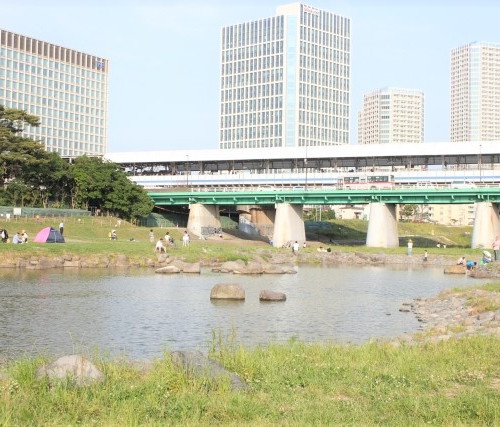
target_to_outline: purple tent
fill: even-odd
[[[34,240],[34,242],[45,243],[65,243],[64,237],[62,236],[60,232],[51,227],[47,227],[38,232]]]

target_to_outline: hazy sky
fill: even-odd
[[[220,30],[224,26],[275,16],[275,7],[291,1],[251,0],[247,1],[199,0],[157,0],[127,1],[85,0],[78,2],[67,0],[0,0],[0,27],[8,30],[109,59],[109,129],[108,152],[127,151],[218,148]],[[311,0],[303,3],[351,18],[351,144],[357,140],[357,115],[361,107],[364,93],[388,86],[424,91],[425,100],[425,141],[446,141],[449,137],[450,52],[452,48],[474,41],[500,42],[500,1],[496,0],[384,0],[341,0],[337,1]]]

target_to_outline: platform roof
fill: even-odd
[[[288,147],[249,149],[214,149],[194,150],[190,149],[159,151],[111,152],[103,156],[108,160],[121,164],[140,164],[169,163],[219,161],[225,162],[230,161],[266,160],[281,159],[307,159],[380,158],[392,157],[396,158],[413,157],[464,156],[471,157],[481,154],[485,156],[500,156],[500,141],[493,142],[466,142],[452,143],[446,142],[403,144],[379,144],[359,145],[355,144],[320,147],[311,146],[307,147]]]

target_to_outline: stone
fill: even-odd
[[[167,266],[159,268],[155,270],[155,273],[160,274],[171,274],[180,273],[181,270],[177,267],[174,265],[167,265]]]
[[[72,381],[78,386],[89,385],[96,382],[100,382],[104,380],[104,374],[94,365],[84,357],[80,355],[69,355],[67,356],[63,356],[52,363],[41,367],[37,371],[37,378],[40,379],[47,377],[51,380],[64,380],[68,379]]]
[[[240,285],[236,284],[217,284],[211,289],[210,299],[215,299],[238,300],[245,300],[245,291]]]
[[[478,269],[471,271],[470,276],[470,277],[479,278],[489,278],[493,277],[492,273],[490,271],[483,269]]]
[[[276,265],[272,264],[264,264],[263,267],[263,273],[268,274],[285,274],[287,271],[281,266]]]
[[[232,272],[237,269],[242,269],[246,266],[243,260],[238,260],[234,261],[229,261],[225,262],[219,267],[213,270],[225,273],[227,273]]]
[[[465,274],[466,270],[467,269],[463,266],[459,265],[453,265],[451,266],[446,266],[444,269],[444,274]]]
[[[247,265],[243,265],[243,266],[239,268],[235,268],[233,271],[234,274],[262,274],[264,270],[262,264],[254,261],[250,261]]]
[[[75,268],[80,268],[81,266],[81,262],[78,260],[72,261],[74,260],[66,260],[63,265],[64,267]]]
[[[180,271],[184,273],[200,273],[201,271],[201,265],[199,262],[191,263],[187,263],[180,260],[174,260],[171,265],[175,266],[175,267],[179,268]]]
[[[118,267],[128,267],[130,264],[128,258],[124,255],[118,255],[116,258],[115,262],[115,266]]]
[[[284,293],[280,292],[273,291],[267,290],[262,290],[259,295],[260,302],[261,301],[286,301],[286,296]]]
[[[180,367],[185,371],[187,375],[192,375],[196,377],[207,377],[213,380],[224,379],[228,379],[232,390],[248,390],[249,386],[236,374],[226,369],[218,362],[204,356],[200,351],[192,350],[186,350],[184,351],[176,351],[171,353],[171,358],[174,365]]]
[[[168,261],[169,259],[169,255],[165,253],[162,253],[157,255],[157,262],[160,263],[164,263]]]

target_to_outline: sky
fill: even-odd
[[[0,0],[0,28],[109,59],[109,115],[108,152],[218,148],[219,120],[220,33],[222,27],[274,16],[277,6],[293,2],[274,0],[139,0],[88,0],[79,2],[67,0]],[[357,116],[362,106],[364,94],[381,88],[393,87],[424,91],[425,126],[425,142],[441,142],[449,140],[450,92],[450,57],[452,49],[477,40],[500,44],[500,2],[496,0],[307,0],[305,4],[351,18],[351,83],[350,142],[357,143]]]

